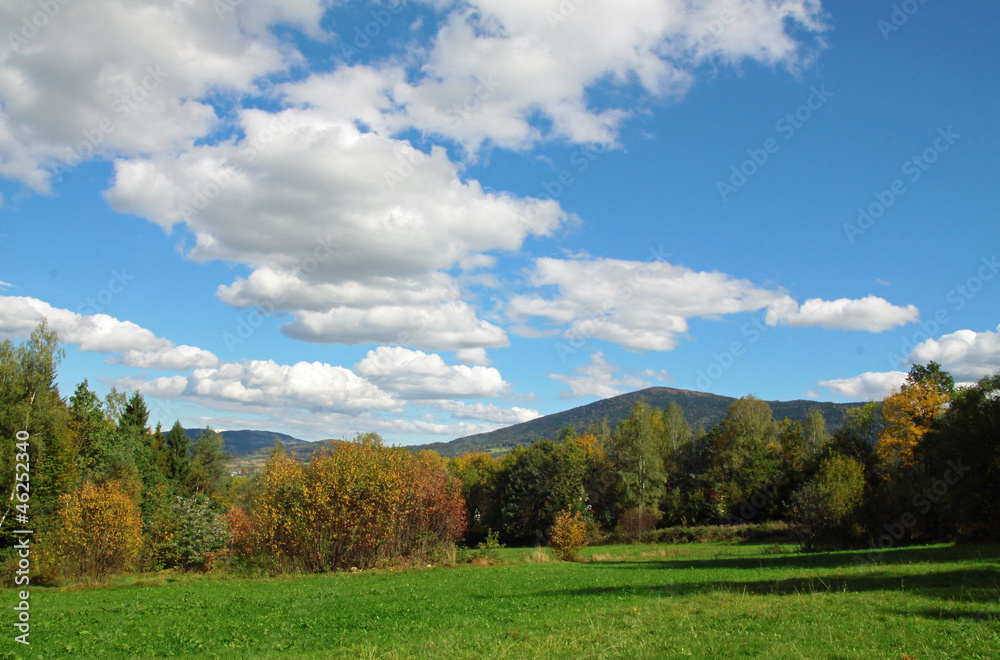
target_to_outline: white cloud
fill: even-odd
[[[537,260],[529,282],[536,287],[557,287],[556,295],[526,294],[512,297],[505,308],[507,316],[518,325],[517,334],[531,336],[532,330],[523,326],[530,320],[539,318],[552,325],[568,326],[564,333],[568,338],[594,338],[618,344],[629,350],[672,351],[688,329],[688,319],[695,317],[713,319],[722,315],[768,309],[767,322],[771,325],[781,322],[798,327],[813,325],[832,328],[881,331],[918,318],[916,307],[900,308],[873,296],[858,300],[843,299],[831,302],[815,299],[809,300],[801,306],[783,289],[766,289],[719,272],[696,271],[664,261],[642,262],[581,256],[570,259],[541,258]]]
[[[551,324],[568,325],[567,336],[595,338],[617,343],[630,350],[673,350],[688,327],[687,319],[693,317],[715,317],[719,315],[752,311],[790,299],[785,292],[762,289],[745,280],[739,280],[718,272],[699,272],[663,261],[643,262],[587,257],[572,259],[541,258],[537,260],[530,280],[535,287],[556,286],[559,293],[551,298],[536,294],[515,296],[509,302],[505,311],[514,322],[524,323],[533,318],[541,318]]]
[[[925,364],[933,360],[939,363],[959,382],[975,382],[984,376],[1000,371],[1000,327],[994,332],[977,332],[967,329],[960,330],[943,336],[938,339],[930,339],[918,345],[907,358],[908,364]]]
[[[881,400],[895,388],[899,388],[905,381],[907,375],[905,372],[893,371],[891,372],[869,372],[850,378],[827,380],[819,381],[818,386],[826,389],[841,397],[855,401]]]
[[[226,363],[217,368],[195,370],[189,377],[185,392],[201,399],[213,400],[220,403],[248,404],[269,407],[279,406],[292,409],[303,409],[354,414],[367,410],[400,410],[400,404],[394,397],[346,368],[317,362],[300,362],[293,365],[280,365],[271,360],[253,360],[234,363]]]
[[[196,367],[218,364],[218,359],[210,352],[190,346],[179,346],[130,321],[122,321],[105,314],[83,315],[65,309],[55,308],[43,301],[27,297],[0,296],[0,335],[12,337],[26,337],[43,318],[47,320],[50,329],[56,331],[61,342],[78,345],[80,350],[104,353],[122,353],[121,358],[114,361],[140,368],[185,370]]]
[[[243,113],[247,136],[244,142],[195,148],[180,158],[165,157],[117,162],[115,182],[107,196],[117,210],[145,216],[167,229],[183,221],[197,238],[188,255],[196,259],[227,259],[252,265],[252,274],[218,290],[219,299],[236,306],[256,305],[292,311],[294,320],[284,329],[289,336],[310,341],[349,343],[400,343],[430,349],[454,349],[503,346],[508,342],[502,329],[477,318],[473,305],[461,299],[460,286],[444,271],[460,263],[487,264],[486,252],[518,250],[528,236],[550,236],[569,219],[556,203],[487,192],[475,180],[463,181],[442,148],[425,155],[400,141],[360,132],[352,123],[330,119],[314,111],[286,110],[272,127],[272,116],[250,109]],[[412,160],[419,162],[398,185],[385,179]]]
[[[456,359],[465,364],[487,366],[492,363],[485,348],[471,348],[469,349],[460,349],[456,351]]]
[[[492,397],[507,392],[509,388],[497,369],[483,366],[447,365],[439,355],[410,350],[405,348],[384,346],[370,351],[354,368],[356,372],[387,390],[412,399],[468,398]]]
[[[833,301],[827,301],[820,299],[809,299],[800,306],[791,301],[786,305],[771,307],[765,320],[771,326],[781,323],[794,327],[818,326],[829,329],[854,330],[872,332],[880,332],[915,321],[919,318],[919,310],[913,304],[903,307],[895,306],[881,298],[871,295],[864,298],[855,300],[843,298]]]
[[[494,404],[476,403],[471,404],[460,401],[441,403],[436,409],[450,413],[454,419],[465,419],[482,420],[503,425],[523,423],[541,417],[540,413],[533,409],[515,406],[508,408],[502,408]]]
[[[212,353],[203,349],[187,345],[182,345],[156,352],[151,352],[129,349],[123,352],[119,363],[130,366],[147,369],[161,369],[183,371],[195,368],[213,367],[219,364],[218,358]]]
[[[560,393],[560,398],[571,398],[588,397],[607,398],[621,394],[627,391],[648,387],[648,383],[641,378],[632,375],[616,376],[620,369],[617,365],[606,360],[600,351],[592,354],[589,362],[577,368],[574,375],[550,374],[549,377],[569,386],[569,391]]]
[[[485,140],[507,148],[524,149],[541,138],[565,138],[580,143],[613,142],[616,130],[631,110],[623,107],[594,107],[588,93],[600,81],[620,85],[636,83],[649,95],[666,96],[683,94],[693,82],[695,69],[709,59],[733,65],[747,59],[794,69],[807,62],[823,44],[809,37],[823,30],[818,0],[714,0],[706,2],[649,0],[620,0],[614,3],[590,2],[539,3],[535,0],[480,0],[469,3],[469,9],[453,11],[444,21],[422,66],[423,77],[417,83],[397,83],[392,90],[394,98],[406,108],[397,122],[454,139],[474,152]],[[538,114],[552,127],[544,131],[533,119]],[[716,26],[717,36],[708,31]]]
[[[0,174],[42,190],[49,189],[49,171],[60,164],[72,166],[95,155],[106,157],[170,151],[188,146],[220,123],[212,107],[200,98],[222,90],[244,93],[255,90],[258,76],[284,70],[302,59],[296,51],[280,43],[267,28],[279,22],[293,24],[315,34],[322,10],[320,0],[245,3],[238,12],[226,12],[220,17],[210,2],[165,3],[154,0],[57,3],[54,15],[38,30],[25,29],[41,7],[35,0],[11,0],[0,5],[0,24],[11,27],[0,48]]]

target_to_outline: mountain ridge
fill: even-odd
[[[498,453],[545,438],[554,439],[560,430],[571,424],[580,430],[605,418],[612,428],[627,417],[633,405],[643,398],[651,406],[665,409],[671,402],[680,405],[692,430],[703,427],[707,430],[723,418],[728,407],[737,398],[703,392],[665,387],[651,387],[618,395],[492,431],[458,438],[448,442],[437,442],[407,447],[412,451],[431,449],[445,456],[456,456],[467,451],[486,451]],[[864,405],[860,402],[844,403],[825,402],[800,399],[788,401],[767,401],[776,420],[789,419],[802,422],[812,409],[820,409],[831,432],[841,424],[848,409]]]

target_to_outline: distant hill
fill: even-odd
[[[273,447],[276,438],[281,440],[288,447],[301,444],[312,444],[289,435],[270,431],[252,430],[236,430],[232,431],[221,431],[225,450],[239,457],[260,449],[268,449]],[[185,429],[186,435],[193,441],[202,433],[203,429]]]
[[[683,408],[684,416],[694,431],[701,425],[707,430],[720,421],[735,398],[700,392],[662,387],[653,387],[635,392],[624,394],[487,433],[466,436],[449,442],[440,442],[408,447],[413,451],[432,449],[444,456],[456,456],[467,451],[503,452],[520,445],[528,445],[542,438],[555,439],[560,430],[571,424],[580,430],[605,418],[612,428],[628,416],[630,410],[638,400],[644,399],[653,407],[664,409],[673,401]],[[828,428],[832,431],[842,423],[846,410],[863,404],[860,403],[837,403],[797,400],[793,401],[767,401],[776,420],[787,418],[796,421],[803,421],[811,409],[818,408],[826,420]]]

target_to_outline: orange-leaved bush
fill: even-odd
[[[369,434],[316,451],[308,464],[300,464],[279,450],[271,455],[246,512],[231,510],[229,514],[230,543],[236,555],[271,558],[281,565],[291,562],[313,572],[350,567],[362,568],[416,554],[422,554],[435,545],[455,543],[465,530],[465,515],[460,482],[446,473],[442,459],[434,453],[414,457],[407,449],[385,447],[377,435]]]
[[[572,561],[580,550],[586,546],[588,542],[586,521],[580,512],[572,513],[568,510],[562,510],[556,514],[550,542],[550,546],[558,557],[566,561]]]
[[[109,482],[99,486],[87,482],[80,489],[60,495],[58,501],[49,560],[53,565],[58,566],[71,577],[88,576],[98,580],[113,572],[130,569],[134,566],[143,542],[141,517],[138,508],[118,482]]]

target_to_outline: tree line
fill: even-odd
[[[820,410],[812,410],[803,421],[775,420],[768,404],[750,395],[732,402],[724,418],[710,430],[691,430],[676,402],[663,411],[638,402],[628,417],[613,429],[605,422],[580,430],[567,426],[555,440],[543,440],[498,458],[485,453],[466,453],[450,462],[449,469],[462,480],[468,519],[467,541],[473,542],[495,529],[506,543],[531,544],[544,541],[559,510],[576,510],[588,518],[594,530],[647,531],[655,527],[745,524],[784,520],[808,547],[889,545],[940,540],[1000,538],[999,503],[993,495],[1000,484],[1000,373],[985,377],[973,386],[956,388],[953,378],[936,363],[913,366],[903,385],[884,399],[849,410],[844,423],[830,433]]]
[[[884,399],[850,410],[844,423],[831,433],[818,409],[801,421],[775,420],[768,405],[751,395],[734,401],[721,421],[710,429],[691,430],[676,402],[661,411],[640,401],[614,429],[605,422],[581,429],[566,427],[557,436],[499,456],[474,451],[453,459],[386,446],[376,434],[363,434],[317,451],[308,463],[297,462],[278,443],[261,471],[252,477],[230,476],[222,436],[208,428],[192,443],[178,421],[167,432],[149,423],[149,411],[140,392],[126,394],[113,389],[102,401],[83,380],[68,398],[62,398],[54,379],[63,354],[57,335],[42,322],[24,343],[0,342],[0,484],[14,484],[18,432],[29,434],[30,500],[9,503],[37,529],[38,570],[44,579],[101,578],[113,572],[177,567],[209,569],[219,561],[258,569],[324,571],[446,556],[459,542],[471,547],[485,541],[528,546],[550,542],[556,520],[584,521],[593,539],[612,533],[636,535],[671,526],[738,525],[785,520],[808,547],[897,544],[957,538],[996,539],[1000,534],[995,488],[1000,484],[1000,372],[962,389],[935,363],[913,366],[904,384]],[[0,526],[0,548],[12,547],[11,524]]]

